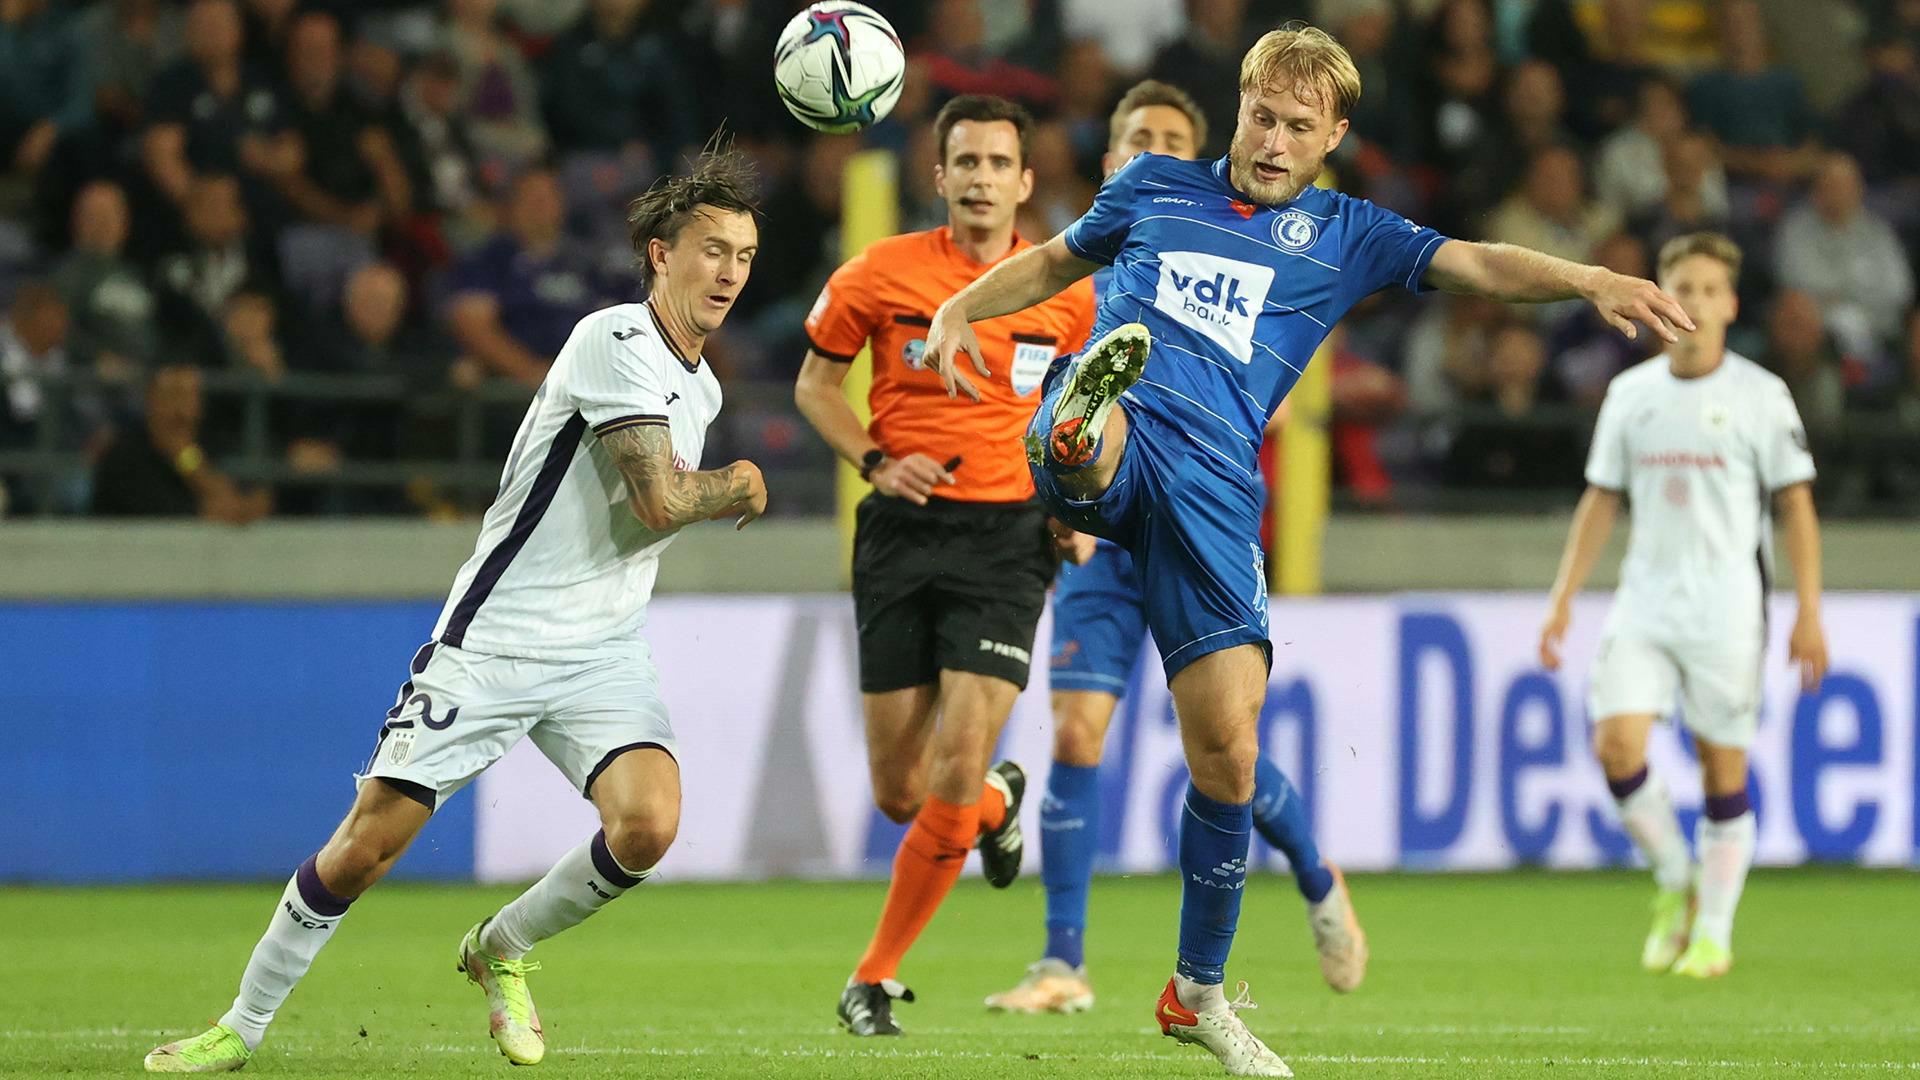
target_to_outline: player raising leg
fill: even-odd
[[[1615,377],[1601,409],[1586,470],[1588,486],[1574,515],[1539,645],[1542,664],[1556,670],[1574,598],[1604,548],[1625,495],[1634,509],[1631,541],[1590,681],[1590,713],[1596,719],[1593,744],[1625,828],[1655,876],[1654,920],[1641,952],[1643,968],[1697,977],[1721,976],[1730,968],[1733,918],[1755,847],[1755,819],[1749,803],[1747,753],[1758,724],[1771,547],[1771,511],[1782,517],[1800,603],[1788,653],[1811,690],[1825,673],[1826,647],[1819,621],[1820,579],[1818,527],[1809,488],[1815,469],[1795,406],[1782,380],[1725,347],[1726,331],[1737,315],[1738,246],[1716,233],[1676,237],[1660,253],[1658,273],[1696,325],[1662,354]],[[1677,696],[1701,763],[1706,810],[1696,829],[1698,868],[1693,865],[1666,786],[1650,769],[1646,751],[1651,724],[1672,711]]]
[[[853,581],[870,770],[876,803],[893,821],[912,823],[895,856],[890,887],[874,935],[839,998],[839,1020],[852,1035],[898,1035],[892,1005],[912,996],[895,978],[902,961],[957,879],[967,852],[977,846],[990,883],[1005,888],[1019,872],[1023,846],[1017,819],[1026,779],[1011,761],[988,768],[993,748],[1028,675],[1035,631],[1056,561],[1019,442],[1053,356],[1079,348],[1093,319],[1090,285],[980,328],[999,377],[983,383],[984,405],[956,406],[925,362],[925,329],[936,306],[994,264],[1030,246],[1014,232],[1015,213],[1032,191],[1025,146],[1031,121],[1024,109],[1003,99],[963,95],[946,104],[934,123],[941,159],[933,181],[949,206],[947,226],[880,240],[833,274],[805,325],[812,344],[796,386],[796,404],[833,448],[875,486],[857,513]],[[851,359],[870,342],[872,425],[861,425],[841,389]]]
[[[1051,705],[1055,728],[1053,755],[1041,812],[1041,873],[1046,892],[1046,950],[1014,988],[989,996],[984,1004],[996,1011],[1073,1013],[1092,1007],[1095,997],[1084,963],[1084,939],[1093,863],[1099,836],[1098,770],[1110,721],[1144,644],[1147,620],[1131,557],[1118,544],[1075,533],[1078,559],[1060,570],[1053,595]],[[1364,978],[1368,949],[1338,869],[1322,860],[1308,828],[1307,810],[1293,784],[1263,755],[1256,764],[1253,828],[1286,856],[1304,900],[1324,979],[1338,992],[1352,991]],[[1143,151],[1191,161],[1206,138],[1206,118],[1192,98],[1176,87],[1148,79],[1122,96],[1110,120],[1110,143],[1102,164],[1109,175]],[[1096,297],[1110,287],[1110,270],[1094,274]]]
[[[247,964],[233,1005],[209,1031],[155,1048],[144,1061],[150,1072],[190,1073],[238,1070],[254,1055],[275,1015],[359,898],[385,875],[438,806],[527,736],[598,809],[601,829],[564,855],[546,876],[459,940],[457,965],[487,996],[491,1037],[510,1062],[531,1066],[544,1058],[544,1036],[524,978],[536,966],[521,959],[536,943],[577,924],[644,880],[675,838],[681,802],[675,742],[647,647],[639,635],[660,555],[683,526],[724,517],[743,526],[764,512],[767,495],[758,470],[745,460],[711,471],[692,471],[721,403],[720,387],[700,350],[744,286],[757,245],[751,170],[741,156],[717,147],[702,157],[692,175],[663,180],[632,204],[632,236],[649,299],[596,312],[578,323],[527,412],[475,549],[387,717],[349,813],[323,847],[292,874]]]
[[[1168,674],[1191,778],[1179,829],[1183,897],[1176,971],[1157,1004],[1163,1033],[1205,1047],[1236,1075],[1290,1076],[1284,1063],[1248,1029],[1223,991],[1224,967],[1236,927],[1251,824],[1258,723],[1270,663],[1257,459],[1265,425],[1327,332],[1355,303],[1383,287],[1439,287],[1513,302],[1586,298],[1623,331],[1637,318],[1670,337],[1686,314],[1652,283],[1515,247],[1453,241],[1368,202],[1310,186],[1345,133],[1361,81],[1350,57],[1330,36],[1312,27],[1291,27],[1266,33],[1243,58],[1236,130],[1226,158],[1194,163],[1143,153],[1107,180],[1088,213],[1053,240],[994,268],[935,312],[926,350],[950,392],[980,398],[973,376],[990,372],[968,323],[1027,308],[1109,264],[1115,272],[1096,319],[1096,339],[1049,389],[1029,428],[1028,458],[1042,501],[1063,523],[1121,543],[1135,558],[1150,628]]]

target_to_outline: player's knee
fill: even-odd
[[[1708,796],[1721,797],[1735,795],[1746,791],[1748,786],[1748,765],[1745,750],[1717,745],[1702,739],[1696,739],[1696,748],[1701,763],[1703,788]]]
[[[643,809],[616,812],[602,820],[608,849],[622,866],[638,871],[653,867],[664,857],[677,835],[677,815]]]
[[[1610,777],[1626,776],[1635,772],[1644,764],[1644,748],[1623,725],[1602,723],[1595,728],[1593,736],[1593,750],[1605,773]]]
[[[924,799],[923,780],[919,769],[876,770],[874,774],[874,799],[876,808],[886,817],[897,824],[909,823],[917,814]]]
[[[1223,737],[1215,740],[1194,740],[1189,743],[1189,768],[1195,785],[1208,797],[1229,802],[1245,802],[1253,796],[1255,768],[1259,752],[1256,738]]]
[[[1053,756],[1054,760],[1067,765],[1090,767],[1100,764],[1104,745],[1105,725],[1088,717],[1063,712],[1057,719]]]
[[[876,793],[875,804],[878,810],[891,821],[897,824],[905,824],[911,822],[918,813],[921,803],[919,798],[908,793],[897,792],[893,793]]]
[[[354,898],[373,886],[391,867],[405,847],[405,843],[377,829],[352,827],[351,823],[323,847],[320,861],[323,881],[330,890],[342,896]]]

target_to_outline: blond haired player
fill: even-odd
[[[1623,501],[1632,507],[1631,541],[1590,681],[1589,706],[1595,721],[1593,744],[1627,832],[1652,867],[1657,886],[1653,924],[1642,950],[1642,967],[1704,979],[1729,970],[1733,920],[1755,847],[1755,819],[1749,805],[1747,754],[1758,724],[1774,514],[1783,524],[1800,607],[1788,648],[1808,690],[1819,684],[1828,660],[1820,614],[1819,534],[1810,488],[1815,472],[1800,419],[1783,380],[1726,347],[1726,332],[1736,317],[1741,250],[1721,234],[1695,233],[1669,241],[1657,260],[1661,283],[1683,306],[1696,328],[1671,343],[1667,352],[1623,372],[1608,386],[1586,468],[1588,488],[1576,509],[1539,644],[1542,664],[1557,669],[1572,602],[1604,547]],[[1662,779],[1650,773],[1646,751],[1650,727],[1676,707],[1696,742],[1706,800],[1696,832],[1696,868]]]
[[[1124,690],[1129,686],[1146,637],[1143,591],[1127,550],[1111,542],[1075,533],[1076,552],[1057,579],[1053,597],[1051,703],[1055,729],[1054,750],[1041,811],[1042,877],[1047,896],[1045,952],[1015,987],[986,998],[990,1010],[1023,1013],[1073,1013],[1093,1007],[1094,993],[1083,958],[1093,863],[1100,837],[1101,799],[1099,772],[1108,727]],[[1252,812],[1254,828],[1286,857],[1303,898],[1326,982],[1339,993],[1354,990],[1363,980],[1369,952],[1339,869],[1322,859],[1312,837],[1308,810],[1300,793],[1274,763],[1263,756],[1257,764]],[[1206,118],[1185,90],[1150,79],[1131,87],[1114,108],[1103,168],[1109,176],[1142,152],[1192,160],[1206,140]],[[1111,286],[1109,270],[1094,274],[1096,294]]]
[[[1042,501],[1064,524],[1117,542],[1134,556],[1142,583],[1148,624],[1168,675],[1191,779],[1179,825],[1183,896],[1176,967],[1154,1010],[1163,1034],[1205,1047],[1236,1075],[1290,1076],[1282,1060],[1249,1030],[1223,989],[1249,851],[1261,711],[1271,665],[1257,458],[1266,425],[1333,324],[1378,289],[1436,287],[1514,302],[1586,298],[1623,331],[1637,318],[1669,337],[1685,313],[1652,283],[1511,246],[1454,241],[1371,203],[1312,185],[1345,134],[1361,82],[1350,55],[1323,30],[1293,25],[1261,36],[1241,61],[1239,113],[1227,156],[1208,163],[1143,153],[1107,180],[1089,211],[1052,241],[1004,261],[941,306],[932,321],[926,352],[951,392],[979,396],[973,380],[990,372],[968,324],[1032,306],[1109,264],[1113,285],[1098,310],[1093,344],[1053,378],[1028,428],[1028,462]]]

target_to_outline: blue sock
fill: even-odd
[[[1200,984],[1224,983],[1224,967],[1235,934],[1245,880],[1251,828],[1251,803],[1229,804],[1209,799],[1189,783],[1180,820],[1179,861],[1183,884],[1177,973]]]
[[[1098,766],[1072,766],[1054,760],[1041,810],[1041,876],[1046,892],[1046,957],[1058,959],[1077,969],[1084,961],[1084,935],[1092,866],[1098,839]]]
[[[1304,800],[1284,774],[1265,756],[1257,759],[1252,814],[1254,825],[1264,839],[1288,858],[1299,891],[1309,903],[1316,903],[1325,898],[1334,883],[1332,873],[1323,863],[1311,834]]]

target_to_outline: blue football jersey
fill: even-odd
[[[1107,180],[1089,210],[1064,233],[1066,245],[1082,259],[1112,267],[1100,290],[1092,341],[1127,321],[1144,323],[1153,336],[1153,352],[1140,381],[1128,393],[1129,409],[1146,409],[1210,453],[1251,475],[1266,424],[1333,325],[1364,297],[1388,285],[1420,291],[1422,274],[1445,237],[1365,200],[1313,187],[1283,206],[1254,205],[1229,184],[1227,159],[1193,162],[1143,152]]]

